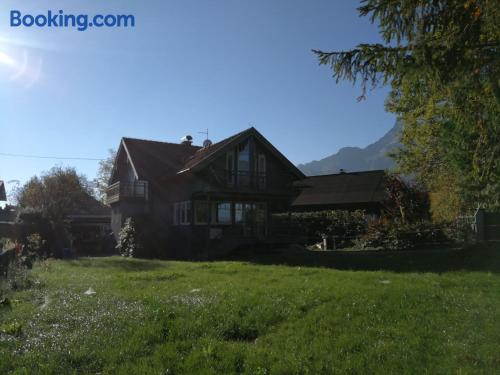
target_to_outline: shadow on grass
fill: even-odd
[[[70,261],[70,265],[75,267],[102,268],[106,268],[129,272],[146,271],[151,271],[168,268],[167,263],[154,260],[125,258],[118,256],[111,256],[113,257],[99,258],[80,258],[75,261]]]
[[[475,246],[464,249],[441,249],[406,251],[333,251],[325,252],[301,250],[285,250],[278,252],[265,254],[233,256],[229,260],[245,261],[256,264],[322,267],[343,270],[362,270],[369,271],[380,270],[398,272],[435,272],[439,273],[464,270],[469,271],[482,271],[496,273],[500,273],[500,244],[489,244],[487,245]]]

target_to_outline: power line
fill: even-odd
[[[66,160],[78,160],[97,161],[101,161],[106,159],[99,158],[95,158],[75,157],[68,157],[48,156],[34,155],[22,154],[4,153],[0,153],[0,156],[14,157],[27,158],[45,159]]]

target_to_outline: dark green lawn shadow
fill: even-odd
[[[478,245],[460,249],[426,249],[411,251],[330,251],[324,252],[293,249],[294,250],[285,249],[278,252],[248,255],[233,255],[228,260],[246,261],[250,263],[268,265],[280,265],[329,268],[343,270],[375,271],[379,270],[397,272],[431,272],[440,273],[458,271],[472,271],[500,273],[500,244],[490,244],[488,245]]]

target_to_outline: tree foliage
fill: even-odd
[[[424,187],[420,183],[406,181],[398,175],[388,175],[386,179],[386,193],[387,197],[384,202],[384,216],[394,222],[405,224],[413,223],[423,221],[429,219],[429,199]]]
[[[20,207],[24,209],[33,210],[41,213],[43,217],[54,222],[62,222],[65,216],[73,211],[85,206],[88,201],[92,191],[90,185],[85,176],[78,175],[75,169],[71,168],[54,167],[50,171],[45,173],[40,177],[34,176],[23,186],[17,191],[17,200]]]
[[[364,0],[359,10],[361,16],[369,16],[371,21],[378,24],[384,44],[361,44],[352,50],[332,52],[315,51],[321,64],[329,64],[337,81],[344,80],[361,83],[363,99],[367,89],[390,83],[392,89],[386,104],[388,109],[398,115],[404,123],[402,136],[403,150],[396,155],[401,171],[414,174],[442,199],[433,200],[440,203],[432,208],[434,212],[449,213],[480,205],[500,209],[500,13],[497,1],[487,0],[456,1],[452,0]]]
[[[106,197],[106,191],[108,187],[109,181],[111,177],[116,156],[116,151],[112,149],[109,149],[107,158],[99,162],[99,167],[96,178],[94,180],[94,188],[96,197],[102,202],[105,203]]]

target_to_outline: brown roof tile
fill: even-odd
[[[159,182],[165,177],[174,176],[195,153],[200,147],[196,146],[153,141],[130,138],[123,138],[123,143],[130,157],[139,179],[147,180],[153,183]]]
[[[385,173],[383,170],[356,172],[317,176],[310,176],[295,185],[302,188],[300,195],[292,202],[292,206],[337,205],[343,205],[365,203],[374,203],[383,201],[385,197],[385,184],[384,186]]]

